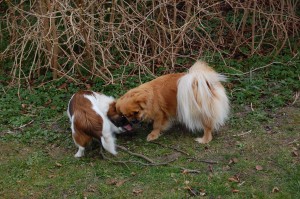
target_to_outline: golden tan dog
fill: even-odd
[[[188,73],[180,73],[164,75],[130,90],[119,99],[117,100],[116,107],[117,111],[121,113],[130,121],[138,120],[141,121],[153,121],[153,131],[147,136],[147,140],[150,141],[157,139],[162,131],[167,129],[173,120],[178,120],[184,124],[192,131],[204,129],[204,137],[195,139],[200,143],[209,143],[212,139],[212,131],[224,124],[229,112],[229,102],[224,88],[220,82],[225,80],[225,77],[217,73],[204,62],[197,61],[189,70]]]

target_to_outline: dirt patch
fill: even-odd
[[[73,156],[73,152],[72,151],[65,148],[65,147],[54,145],[56,144],[51,144],[53,145],[48,145],[45,147],[45,151],[48,153],[51,158],[56,159],[60,159],[64,157],[64,156],[68,156],[68,154],[71,156]],[[75,151],[76,149],[74,149],[74,153],[77,151]],[[75,144],[74,147],[75,148]]]
[[[290,107],[285,107],[279,110],[276,115],[276,124],[278,127],[282,127],[295,128],[296,130],[300,130],[300,107],[298,106],[294,106]]]
[[[4,163],[16,158],[21,159],[26,159],[30,153],[31,154],[33,152],[33,148],[28,147],[15,142],[4,142],[0,141],[1,147],[0,159],[1,163]]]

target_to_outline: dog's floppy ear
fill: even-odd
[[[108,116],[112,115],[116,115],[117,113],[116,106],[116,102],[115,101],[113,102],[110,104],[109,103],[109,108],[107,114]]]
[[[147,95],[144,94],[140,94],[136,96],[135,100],[136,104],[138,104],[141,109],[145,109],[147,102]]]

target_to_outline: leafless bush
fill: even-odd
[[[296,9],[299,5],[298,1],[290,0],[228,0],[224,1],[214,0],[205,0],[201,1],[187,0],[178,1],[174,0],[129,0],[125,1],[111,0],[74,0],[22,0],[20,1],[6,1],[7,10],[1,20],[6,22],[6,29],[2,32],[8,32],[10,41],[5,51],[0,54],[2,59],[12,58],[14,62],[11,73],[14,80],[24,79],[29,81],[33,78],[42,76],[47,70],[51,70],[54,79],[65,76],[70,78],[75,74],[80,74],[84,71],[88,71],[89,77],[98,76],[108,83],[114,81],[111,71],[121,65],[131,64],[135,66],[135,70],[155,74],[155,69],[158,65],[163,66],[168,70],[174,70],[180,59],[199,59],[208,53],[213,56],[224,57],[235,57],[242,56],[247,57],[257,54],[267,55],[280,53],[283,48],[288,48],[294,54],[296,50],[291,41],[299,37],[299,17],[296,13]]]

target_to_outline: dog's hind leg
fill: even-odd
[[[204,134],[202,138],[197,138],[194,140],[200,143],[203,144],[209,143],[212,139],[212,128],[208,127],[204,127]]]
[[[78,150],[76,154],[75,153],[74,157],[79,158],[83,156],[84,154],[85,148],[88,143],[92,140],[92,137],[88,136],[84,134],[80,134],[79,132],[76,132],[72,133],[72,135],[75,145],[78,146]]]
[[[85,148],[78,145],[78,150],[76,154],[73,156],[77,158],[84,156],[84,154]]]

